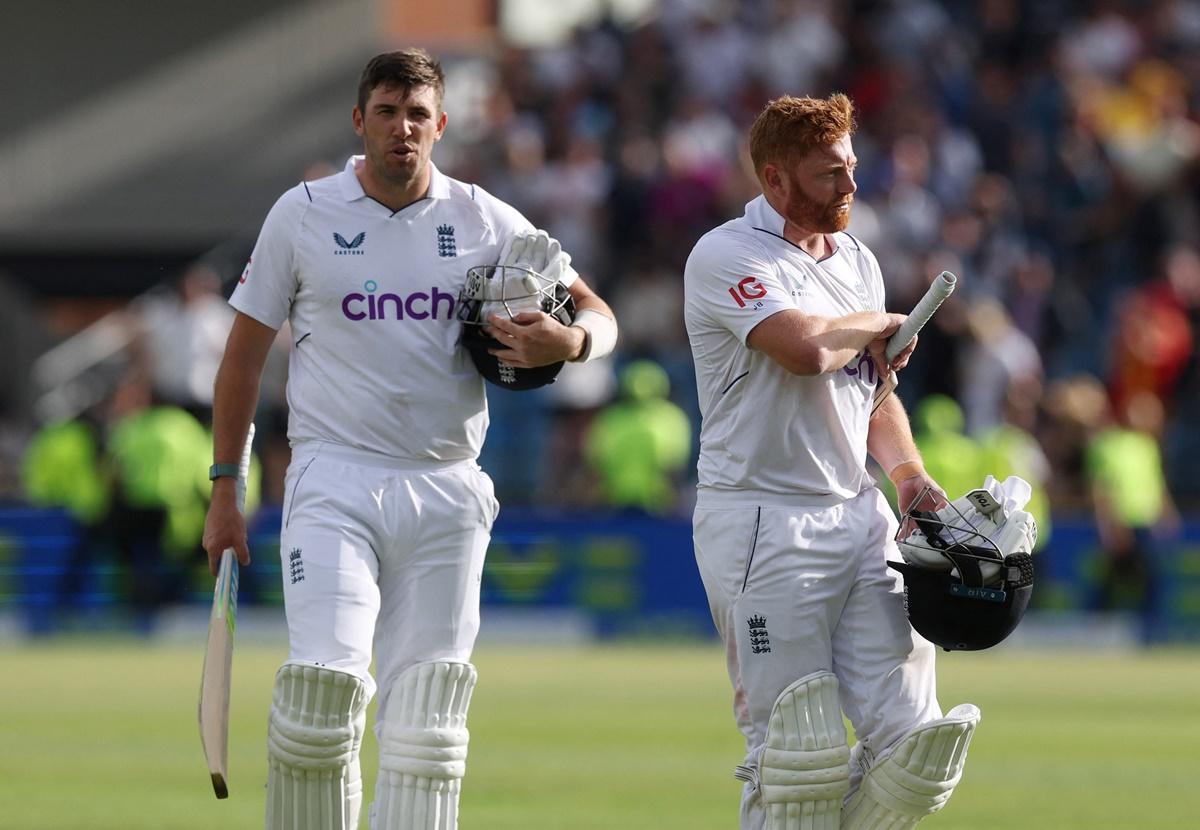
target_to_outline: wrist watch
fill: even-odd
[[[239,465],[234,463],[218,463],[212,465],[209,470],[209,477],[210,481],[214,481],[219,478],[224,477],[238,478],[239,474]]]

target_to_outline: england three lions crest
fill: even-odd
[[[454,225],[440,225],[437,229],[437,235],[438,255],[444,258],[457,257]]]
[[[769,635],[767,628],[766,618],[760,615],[755,615],[747,620],[749,632],[749,642],[753,654],[771,653]]]

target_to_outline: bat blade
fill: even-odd
[[[222,555],[215,588],[202,674],[198,714],[202,744],[216,797],[222,799],[228,797],[228,731],[232,659],[236,619],[238,568],[233,549],[227,549]]]
[[[957,281],[956,275],[944,270],[931,284],[929,288],[897,331],[889,338],[885,355],[890,363],[917,335],[944,301],[954,291]],[[898,385],[898,379],[894,371],[890,371],[880,381],[875,390],[871,413],[872,417],[886,399]]]
[[[230,548],[223,551],[217,573],[201,678],[198,714],[201,741],[215,795],[219,799],[228,798],[228,736],[233,647],[236,630],[239,573],[235,551]],[[256,428],[250,424],[239,466],[236,494],[238,510],[244,512],[252,442]]]

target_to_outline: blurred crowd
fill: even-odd
[[[994,0],[968,4],[912,0],[848,3],[765,0],[758,2],[665,2],[654,19],[628,29],[602,19],[552,50],[505,49],[497,58],[485,130],[455,155],[455,170],[509,200],[562,240],[618,311],[622,358],[650,357],[668,369],[680,404],[692,412],[690,360],[679,304],[682,263],[700,234],[739,213],[758,188],[747,162],[745,131],[765,100],[781,94],[847,92],[857,104],[858,191],[850,230],[878,253],[894,310],[907,311],[943,268],[961,276],[961,287],[928,330],[899,388],[910,407],[936,393],[961,404],[965,437],[978,440],[1004,426],[1029,434],[1045,460],[1041,482],[1057,509],[1087,510],[1104,482],[1089,448],[1109,428],[1131,429],[1149,435],[1160,447],[1170,491],[1190,505],[1200,498],[1200,438],[1192,427],[1200,406],[1200,367],[1194,342],[1200,302],[1200,4],[1193,2],[1030,2]],[[565,388],[556,405],[573,407]]]
[[[858,187],[850,231],[875,250],[886,278],[889,308],[906,312],[942,269],[960,276],[959,289],[929,325],[897,391],[914,412],[919,439],[949,460],[947,490],[976,486],[985,472],[1015,472],[1032,479],[1045,509],[1096,515],[1113,574],[1136,573],[1147,547],[1176,525],[1175,503],[1194,509],[1200,497],[1200,355],[1195,344],[1200,304],[1200,3],[1188,1],[936,0],[664,0],[651,17],[627,26],[603,17],[552,48],[498,46],[488,60],[489,84],[480,126],[434,155],[446,173],[482,185],[555,236],[617,313],[622,333],[615,360],[567,368],[556,384],[533,394],[492,393],[492,426],[483,460],[504,503],[619,507],[685,515],[690,505],[699,421],[681,301],[683,263],[699,235],[734,216],[759,192],[746,150],[746,130],[766,100],[783,94],[849,93],[857,108]],[[171,295],[139,307],[142,354],[134,370],[158,399],[204,419],[229,313],[213,273],[185,275]],[[286,340],[282,340],[259,415],[264,501],[281,498]]]

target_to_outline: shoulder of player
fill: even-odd
[[[458,211],[481,222],[488,229],[499,235],[502,229],[513,227],[532,227],[526,218],[515,208],[493,195],[477,184],[469,183],[446,177],[448,191],[447,198],[450,204]]]
[[[285,193],[283,197],[291,197],[302,203],[312,204],[316,202],[343,196],[339,180],[344,173],[343,170],[330,175],[309,181],[302,181]]]
[[[268,213],[264,225],[276,227],[280,230],[294,230],[300,227],[306,214],[312,205],[316,197],[313,191],[313,183],[300,182],[280,195]]]
[[[477,184],[462,181],[443,174],[446,187],[446,198],[452,203],[475,213],[484,214],[504,209],[515,210]]]
[[[862,240],[846,231],[840,231],[832,234],[839,248],[849,254],[863,256],[871,259],[875,259],[874,254]]]
[[[753,230],[744,226],[736,220],[732,220],[702,235],[694,246],[685,266],[685,276],[702,277],[707,273],[715,273],[727,268],[744,269],[747,264],[759,264],[773,268],[772,258],[761,240],[757,239]]]
[[[834,238],[838,245],[839,249],[849,257],[865,261],[870,264],[873,268],[878,269],[878,262],[876,257],[867,245],[859,238],[845,231],[834,233]]]

